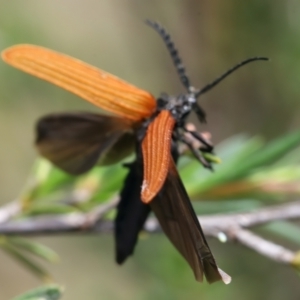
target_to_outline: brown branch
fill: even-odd
[[[246,229],[262,224],[278,220],[300,219],[300,201],[289,203],[257,209],[256,211],[244,213],[221,214],[202,216],[198,217],[206,236],[215,237],[222,241],[229,241],[233,240],[271,259],[284,264],[294,265],[297,253],[265,239]],[[25,219],[13,220],[6,218],[9,221],[0,223],[0,234],[11,235],[39,235],[50,234],[79,233],[111,233],[113,230],[113,221],[103,219],[104,215],[116,206],[118,199],[114,199],[109,202],[98,206],[88,213],[71,213],[64,215],[52,215],[33,217]],[[149,218],[146,223],[144,229],[148,232],[153,233],[161,231],[158,221],[154,218]],[[0,217],[5,215],[5,210],[7,210],[7,215],[11,214],[11,206],[5,206],[0,209]]]
[[[293,202],[261,208],[251,212],[241,213],[236,213],[223,215],[205,216],[201,217],[201,223],[207,222],[207,226],[216,226],[220,231],[224,227],[229,228],[230,224],[234,225],[238,225],[242,227],[250,227],[255,226],[273,221],[287,219],[295,219],[300,218],[300,201]]]
[[[296,255],[296,253],[287,249],[280,245],[278,245],[259,236],[255,234],[250,231],[240,228],[234,232],[234,238],[239,242],[245,246],[254,250],[262,255],[269,257],[278,262],[286,264],[292,264]]]
[[[20,202],[16,200],[12,201],[12,202],[5,205],[0,208],[0,224],[8,221],[20,213],[22,209],[21,206]]]

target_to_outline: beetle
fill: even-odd
[[[174,96],[163,94],[157,99],[148,92],[138,88],[110,74],[71,57],[48,49],[32,45],[17,45],[2,51],[2,57],[5,62],[32,75],[57,85],[109,112],[115,116],[86,113],[72,113],[52,114],[39,119],[36,128],[37,133],[36,146],[41,155],[63,170],[74,175],[79,175],[89,170],[97,164],[105,165],[119,161],[135,149],[136,157],[134,162],[127,165],[129,171],[120,195],[120,201],[117,208],[118,212],[115,222],[116,260],[120,264],[133,252],[138,235],[152,209],[165,233],[193,270],[196,280],[203,281],[203,273],[209,283],[220,280],[227,284],[232,279],[225,272],[219,269],[212,254],[175,165],[178,158],[178,142],[184,142],[204,167],[211,168],[211,164],[202,153],[214,151],[211,143],[200,134],[185,127],[186,119],[190,112],[194,111],[201,123],[205,121],[205,112],[197,102],[198,97],[212,88],[234,71],[248,63],[259,60],[268,60],[263,57],[254,57],[241,62],[201,89],[197,89],[192,86],[174,44],[166,30],[157,22],[147,21],[147,24],[157,31],[164,41],[179,75],[181,82],[186,89],[186,93]],[[198,150],[183,136],[186,131],[205,146]]]

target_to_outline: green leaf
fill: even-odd
[[[227,154],[227,159],[222,157],[222,150],[220,157],[222,158],[223,164],[215,166],[216,172],[209,175],[204,175],[202,167],[197,170],[195,165],[186,165],[181,173],[183,177],[186,187],[192,197],[196,194],[204,193],[217,186],[245,178],[257,170],[277,161],[300,144],[300,132],[298,131],[280,138],[279,138],[263,147],[260,138],[254,138],[249,141],[244,142],[243,146],[239,146],[239,152],[232,150],[228,152],[232,155]],[[227,152],[225,150],[223,145],[223,152]]]
[[[258,153],[253,157],[253,160],[248,162],[248,165],[251,165],[255,167],[257,166],[268,165],[275,162],[291,151],[296,147],[300,145],[300,131],[296,131],[278,138],[276,140],[269,143]]]
[[[263,203],[258,200],[248,199],[242,199],[238,201],[234,200],[214,201],[193,201],[193,206],[195,210],[197,215],[215,214],[222,213],[232,213],[243,212],[255,209],[257,209],[263,206]]]
[[[26,251],[50,262],[56,262],[59,260],[59,256],[51,249],[41,244],[31,240],[23,238],[17,237],[10,237],[9,240],[10,244],[14,246],[19,249],[24,250]]]
[[[296,270],[298,275],[300,275],[300,251],[296,252],[295,256],[291,264]]]
[[[61,188],[68,186],[77,179],[76,177],[68,174],[60,170],[52,165],[51,163],[44,159],[37,159],[35,162],[28,180],[27,184],[24,188],[22,193],[20,197],[25,205],[29,205],[36,200],[45,197]]]
[[[20,263],[26,268],[38,277],[45,281],[49,281],[51,277],[50,276],[47,271],[43,269],[40,265],[23,253],[18,249],[11,244],[10,245],[9,241],[2,237],[1,240],[0,245],[5,252],[9,254],[12,258],[16,260]]]
[[[124,179],[128,171],[128,169],[123,166],[124,165],[119,164],[107,167],[105,167],[101,179],[101,183],[98,190],[97,190],[93,196],[92,201],[98,203],[104,202],[105,201],[109,199],[114,195],[119,192],[122,186],[123,182]]]
[[[268,165],[275,162],[285,155],[290,151],[300,144],[300,131],[297,131],[279,138],[274,141],[269,143],[264,147],[260,149],[248,157],[241,161],[239,163],[234,170],[234,171],[227,175],[227,180],[236,180],[246,176],[256,168],[259,168]]]
[[[203,152],[202,154],[205,159],[210,162],[214,164],[220,164],[222,162],[220,158],[217,156],[213,154],[207,152]]]
[[[26,209],[23,215],[28,216],[44,215],[55,214],[61,214],[70,213],[78,210],[77,208],[64,204],[56,203],[58,204],[52,203],[36,203],[38,204],[33,204]]]
[[[282,237],[292,242],[296,243],[300,246],[300,227],[287,221],[277,221],[275,222],[269,223],[262,226],[263,229],[271,233],[273,233]]]
[[[13,300],[57,300],[61,298],[63,292],[63,288],[61,286],[55,285],[48,285],[31,290],[21,295],[14,298]]]
[[[199,167],[199,163],[195,160],[192,160],[181,169],[180,172],[188,192],[191,197],[197,194],[202,193],[218,185],[225,183],[231,175],[229,174],[234,174],[236,169],[240,166],[241,162],[260,149],[263,144],[261,139],[257,137],[247,140],[241,136],[236,137],[238,138],[231,138],[227,141],[223,142],[220,147],[218,145],[216,152],[222,160],[222,164],[214,166],[216,172],[211,172],[203,168]],[[241,145],[237,143],[242,143]]]

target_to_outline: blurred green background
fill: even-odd
[[[17,43],[30,43],[48,47],[75,57],[99,67],[151,92],[157,97],[162,91],[174,94],[182,91],[178,78],[165,48],[157,34],[142,22],[147,18],[158,21],[166,27],[175,41],[194,85],[200,88],[237,62],[252,56],[268,56],[272,61],[254,63],[240,70],[202,98],[201,103],[208,115],[208,123],[200,128],[211,131],[215,145],[238,132],[261,136],[270,139],[299,128],[300,118],[299,102],[300,46],[300,2],[295,0],[284,1],[192,0],[171,0],[167,1],[149,0],[92,0],[88,1],[70,0],[58,1],[42,0],[11,1],[0,0],[0,50]],[[239,245],[225,245],[213,240],[208,240],[219,265],[234,278],[229,287],[219,283],[212,285],[195,283],[192,272],[163,235],[154,235],[140,240],[134,256],[121,267],[114,264],[113,237],[108,236],[71,236],[47,237],[37,239],[59,252],[62,261],[57,265],[48,266],[56,281],[66,287],[66,293],[63,299],[200,299],[204,300],[217,299],[300,299],[299,277],[290,269],[277,264]],[[0,202],[5,203],[17,198],[37,155],[33,147],[33,128],[37,118],[51,111],[82,110],[97,111],[97,109],[65,91],[26,75],[0,62],[0,167]],[[0,253],[0,300],[6,300],[41,283],[5,254]]]

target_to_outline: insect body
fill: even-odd
[[[206,167],[211,168],[210,162],[203,157],[199,149],[195,149],[184,137],[184,132],[188,131],[185,127],[185,120],[191,111],[195,111],[201,123],[205,120],[205,113],[196,101],[199,96],[210,89],[239,67],[252,61],[266,59],[264,58],[251,58],[234,67],[203,88],[198,90],[192,87],[174,45],[165,29],[155,22],[147,21],[148,25],[155,29],[163,39],[170,53],[183,85],[187,89],[187,93],[177,96],[163,95],[156,100],[149,92],[140,89],[110,74],[68,56],[41,47],[30,45],[17,45],[2,51],[2,57],[7,63],[28,73],[57,85],[73,93],[105,110],[114,114],[114,116],[86,113],[66,113],[49,115],[40,119],[37,124],[37,133],[36,146],[40,153],[58,167],[71,174],[79,175],[87,171],[97,164],[108,164],[116,162],[123,158],[135,148],[136,160],[128,166],[129,172],[121,192],[115,229],[117,262],[121,263],[133,252],[139,232],[152,209],[169,239],[193,269],[196,279],[202,282],[204,273],[208,282],[222,280],[226,283],[230,283],[230,277],[218,268],[175,166],[178,157],[177,142],[181,141],[187,144],[197,159]],[[205,151],[211,152],[213,148],[210,143],[197,132],[191,131],[192,135],[204,144]]]

